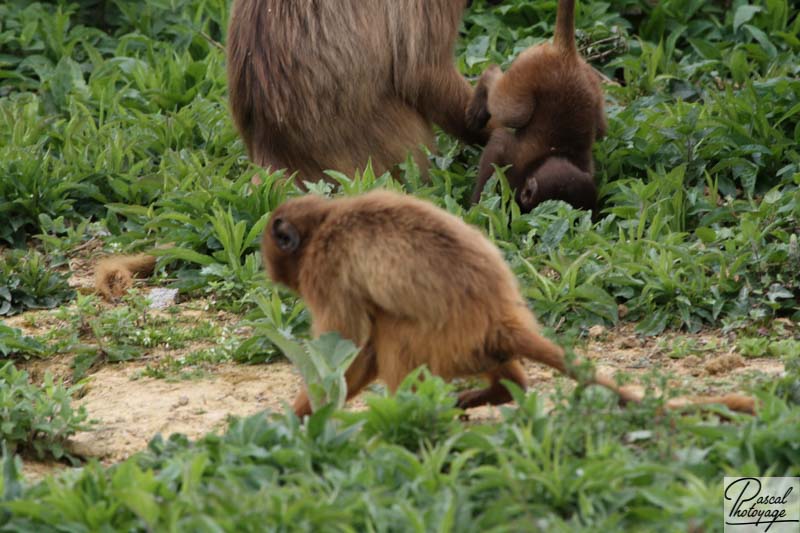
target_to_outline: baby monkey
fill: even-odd
[[[598,76],[579,54],[575,41],[574,16],[574,0],[559,0],[554,41],[529,48],[516,59],[505,74],[495,65],[488,68],[481,77],[467,111],[467,120],[470,127],[482,127],[490,120],[496,126],[482,155],[472,201],[477,204],[486,183],[493,173],[493,164],[499,167],[512,165],[505,173],[521,211],[528,212],[544,200],[560,199],[577,208],[596,210],[597,192],[593,175],[594,167],[591,149],[595,140],[604,136],[607,128],[602,88]]]
[[[330,200],[312,194],[285,202],[274,211],[263,236],[262,253],[271,278],[301,294],[312,315],[314,336],[335,331],[361,348],[346,374],[348,399],[354,396],[375,379],[381,379],[393,393],[406,375],[425,363],[432,373],[448,380],[460,376],[485,375],[490,382],[487,388],[461,392],[458,401],[460,408],[505,403],[513,399],[500,380],[507,379],[525,389],[527,381],[520,359],[534,360],[575,378],[579,377],[566,361],[562,349],[539,333],[539,326],[519,291],[516,280],[497,247],[480,232],[457,217],[425,201],[387,191],[375,191],[359,196]],[[593,375],[583,382],[599,384],[618,393],[622,401],[639,401],[642,397],[617,385],[608,377]],[[312,412],[305,390],[298,395],[293,406],[298,417]],[[704,403],[720,401],[735,410],[738,405],[725,399],[703,398]],[[752,399],[748,404],[741,409],[752,410]]]

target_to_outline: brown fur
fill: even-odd
[[[488,68],[481,77],[468,108],[468,119],[473,129],[485,125],[490,118],[498,126],[493,132],[481,159],[478,179],[473,194],[473,202],[477,202],[486,183],[493,173],[493,164],[500,167],[512,165],[505,173],[523,212],[529,211],[544,200],[561,199],[579,208],[595,210],[597,195],[593,174],[594,166],[591,150],[594,142],[606,133],[603,93],[599,78],[577,51],[574,32],[574,0],[559,0],[554,43],[546,43],[527,49],[513,63],[504,75],[496,65]]]
[[[363,348],[346,373],[349,399],[375,379],[383,380],[392,392],[413,369],[424,364],[435,374],[447,379],[482,374],[489,378],[489,388],[463,392],[458,399],[460,407],[504,403],[512,399],[500,380],[509,379],[524,388],[527,382],[519,358],[537,361],[576,378],[574,370],[566,364],[562,349],[538,333],[539,326],[520,294],[515,277],[497,249],[479,230],[427,202],[395,193],[376,191],[361,196],[331,200],[312,195],[285,202],[273,212],[263,238],[262,253],[271,278],[301,294],[313,316],[313,334],[334,331]],[[613,389],[625,401],[638,401],[640,397],[597,374],[585,381]],[[309,414],[311,407],[304,391],[294,401],[297,415]]]
[[[135,255],[124,255],[110,256],[100,259],[95,266],[95,288],[107,301],[112,302],[125,295],[127,291],[133,284],[133,278],[139,276],[149,276],[153,273],[156,261],[154,256],[146,254],[139,254]]]
[[[375,0],[367,4],[361,0],[306,2],[278,0],[235,0],[228,35],[228,79],[231,111],[236,125],[245,142],[250,157],[256,164],[274,169],[284,168],[298,172],[298,181],[324,179],[323,170],[334,169],[351,176],[356,169],[364,168],[369,158],[378,174],[405,160],[409,150],[423,170],[428,164],[420,145],[433,148],[432,121],[466,142],[486,142],[483,126],[473,131],[467,126],[465,113],[473,88],[454,66],[453,49],[466,0]]]
[[[667,408],[673,410],[688,408],[695,408],[700,405],[708,405],[715,404],[724,405],[732,411],[745,413],[753,415],[756,413],[756,406],[754,398],[742,395],[734,394],[710,396],[690,396],[670,399],[666,403]]]

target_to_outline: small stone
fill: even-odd
[[[687,368],[692,368],[701,366],[702,360],[696,355],[688,355],[681,360],[682,365]]]
[[[596,339],[602,336],[606,333],[606,328],[601,325],[593,325],[588,330],[588,337],[591,339]]]
[[[178,400],[172,407],[174,409],[184,406],[188,405],[190,399],[186,396],[180,396]]]
[[[178,293],[178,289],[154,288],[149,291],[148,297],[150,304],[149,309],[161,309],[166,308],[174,304]]]
[[[705,368],[706,373],[710,375],[716,375],[728,373],[732,370],[745,366],[745,362],[742,356],[738,354],[726,354],[717,357],[707,362]]]
[[[630,336],[620,339],[619,344],[620,348],[625,349],[631,349],[635,348],[639,346],[639,344],[635,336]]]

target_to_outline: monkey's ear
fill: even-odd
[[[289,253],[295,251],[299,247],[300,239],[299,233],[294,225],[289,222],[284,220],[281,217],[274,220],[272,225],[271,234],[277,246],[281,251]]]

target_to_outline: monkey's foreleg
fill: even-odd
[[[296,416],[302,419],[305,415],[310,415],[312,411],[311,405],[305,386],[298,394],[295,399],[293,406],[294,411]]]
[[[423,77],[418,105],[423,114],[450,134],[455,136],[467,143],[476,144],[486,144],[491,130],[484,123],[472,125],[467,119],[467,109],[472,99],[474,90],[470,84],[458,71],[452,64],[437,70],[432,69]]]

